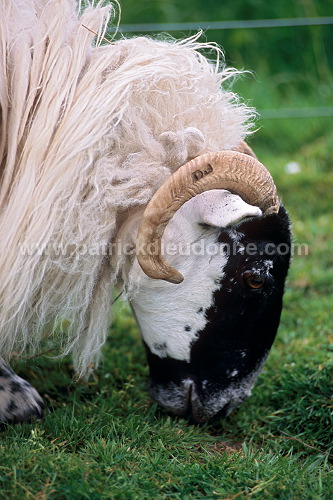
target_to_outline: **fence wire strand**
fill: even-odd
[[[124,24],[119,26],[120,31],[124,33],[135,32],[147,33],[148,32],[162,32],[210,30],[225,30],[229,29],[254,28],[292,27],[305,26],[316,26],[333,25],[333,17],[328,16],[326,17],[310,17],[296,18],[274,19],[243,20],[219,21],[212,21],[173,23],[154,23],[132,24]]]

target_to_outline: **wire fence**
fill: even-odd
[[[302,108],[304,107],[296,108],[265,109],[259,110],[260,117],[263,119],[276,119],[299,118],[314,118],[333,117],[333,106],[329,106],[327,107],[322,107]]]
[[[333,25],[333,16],[325,17],[310,17],[296,18],[274,19],[241,20],[229,21],[225,21],[169,23],[124,24],[119,26],[119,30],[123,33],[135,33],[172,32],[180,31],[185,32],[216,30],[243,29],[278,28],[308,26],[318,26]],[[263,109],[259,111],[262,119],[311,118],[333,117],[333,105],[326,107],[298,108]],[[115,30],[111,28],[110,33]]]
[[[307,17],[303,18],[298,18],[251,20],[247,20],[198,22],[170,23],[158,23],[136,24],[128,24],[120,25],[120,30],[125,33],[133,32],[137,33],[160,32],[164,32],[210,30],[215,30],[260,28],[287,27],[310,26],[329,25],[333,25],[333,17]]]

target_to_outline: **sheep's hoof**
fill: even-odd
[[[17,423],[27,421],[34,419],[41,419],[43,415],[43,409],[45,405],[42,399],[34,387],[14,373],[11,369],[2,363],[0,363],[0,423]]]

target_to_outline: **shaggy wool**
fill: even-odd
[[[117,280],[116,269],[124,257],[120,254],[115,267],[104,248],[114,240],[128,210],[143,207],[171,173],[191,158],[207,151],[234,148],[250,132],[255,112],[242,103],[229,89],[229,81],[238,72],[210,62],[202,53],[202,49],[214,51],[214,46],[197,42],[197,37],[181,41],[166,40],[141,37],[101,44],[105,26],[115,16],[112,5],[88,6],[81,15],[73,0],[1,0],[0,5],[0,162],[1,166],[0,207],[0,352],[3,358],[28,349],[37,350],[43,337],[57,335],[64,352],[72,352],[77,372],[83,373],[91,361],[96,362],[101,347],[105,341],[110,321],[112,288]]]

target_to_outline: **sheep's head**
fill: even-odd
[[[137,241],[137,258],[131,271],[139,277],[139,290],[132,300],[132,306],[141,329],[150,368],[150,395],[172,414],[192,416],[195,421],[204,421],[218,413],[227,414],[247,398],[271,347],[279,324],[284,286],[290,259],[290,230],[288,217],[278,198],[273,180],[264,166],[253,156],[233,151],[210,153],[194,159],[182,167],[163,185],[150,202],[140,224]],[[162,249],[170,265],[162,256]]]

